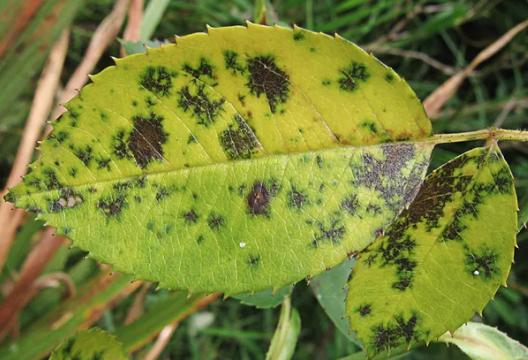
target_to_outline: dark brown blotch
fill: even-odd
[[[111,218],[119,216],[126,205],[126,200],[124,194],[120,194],[114,199],[106,199],[102,198],[97,204],[97,208],[101,210],[108,217],[106,218]]]
[[[247,196],[246,203],[250,214],[255,215],[261,215],[268,216],[270,211],[270,206],[271,196],[270,191],[266,185],[262,181],[256,180],[249,192]]]
[[[258,145],[258,140],[255,134],[255,130],[249,126],[245,120],[238,114],[233,117],[233,124],[230,124],[228,128],[219,134],[219,140],[222,148],[228,159],[232,160],[243,159],[249,159],[255,152]]]
[[[289,76],[281,69],[277,65],[274,56],[270,55],[263,55],[247,59],[247,67],[249,74],[246,85],[249,89],[251,94],[259,97],[263,94],[266,96],[271,112],[275,113],[278,105],[286,102],[290,96],[289,83]]]
[[[362,306],[361,304],[357,310],[357,311],[360,315],[362,317],[369,315],[371,312],[371,305],[369,304],[363,304]]]
[[[134,124],[134,128],[127,141],[127,148],[129,149],[137,163],[141,168],[145,168],[154,160],[162,160],[164,152],[162,146],[166,142],[167,136],[163,129],[163,123],[164,118],[151,112],[150,117],[136,116],[132,118]]]
[[[197,212],[193,209],[183,213],[182,216],[182,217],[188,225],[195,224],[199,221],[198,220],[200,217]]]

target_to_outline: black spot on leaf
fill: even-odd
[[[182,216],[187,224],[196,224],[199,218],[199,216],[194,209],[191,209],[191,210],[184,213],[183,214]]]
[[[213,72],[214,68],[212,64],[211,64],[204,58],[200,58],[200,61],[198,67],[194,68],[192,67],[188,64],[184,64],[182,67],[182,71],[186,72],[188,74],[197,79],[201,76],[204,76],[209,78],[212,79],[214,78]]]
[[[227,50],[223,52],[224,59],[224,63],[227,70],[232,70],[232,74],[243,73],[244,73],[245,69],[245,67],[238,62],[238,60],[239,54],[236,52],[231,50]]]
[[[305,36],[303,32],[301,31],[294,31],[293,33],[293,37],[294,41],[298,41],[306,39],[305,38]]]
[[[249,211],[252,215],[263,215],[268,216],[270,209],[269,209],[271,197],[270,191],[265,184],[261,181],[256,181],[251,189],[248,194],[246,203]]]
[[[292,190],[287,194],[288,204],[289,206],[294,208],[301,209],[304,205],[309,203],[308,198],[308,196],[304,192],[297,190],[295,186],[292,186]]]
[[[82,161],[84,165],[88,167],[90,163],[93,158],[93,150],[91,146],[87,144],[85,148],[81,147],[75,149],[74,152],[75,156],[76,156]]]
[[[313,245],[318,246],[320,242],[335,244],[339,244],[343,239],[346,232],[346,227],[340,223],[342,222],[333,218],[330,218],[330,225],[328,226],[320,222],[316,223],[319,231],[316,233]]]
[[[98,201],[97,207],[109,218],[118,216],[122,212],[123,208],[126,205],[125,196],[121,194],[114,199],[102,199]]]
[[[140,76],[140,84],[145,88],[151,92],[158,96],[170,96],[170,92],[173,86],[172,79],[176,77],[177,73],[175,72],[170,72],[166,67],[162,66],[152,67],[154,66],[148,66]]]
[[[208,126],[214,123],[222,111],[224,111],[224,107],[225,99],[223,98],[219,100],[211,100],[208,93],[204,90],[205,86],[204,84],[198,84],[196,94],[191,94],[188,86],[183,86],[178,93],[179,95],[178,106],[186,113],[189,109],[192,113],[192,116],[198,119],[197,123],[201,125]]]
[[[211,230],[218,230],[223,226],[225,225],[226,221],[224,217],[220,215],[213,212],[211,213],[210,213],[208,217],[207,222]]]
[[[247,264],[252,267],[254,267],[258,266],[262,259],[262,255],[260,253],[256,255],[252,254],[251,253],[248,257]]]
[[[401,345],[405,342],[410,343],[412,339],[418,340],[419,337],[415,330],[418,320],[417,315],[414,315],[406,322],[401,315],[396,318],[396,324],[389,324],[387,325],[383,324],[373,327],[372,330],[374,334],[373,338],[371,339],[372,345],[375,349],[377,353],[388,351]]]
[[[258,140],[254,133],[254,129],[251,128],[241,116],[237,114],[233,117],[234,123],[229,125],[228,129],[222,131],[219,135],[220,143],[225,154],[230,160],[241,159],[247,159],[251,157],[258,145]]]
[[[274,56],[269,55],[259,56],[253,58],[249,58],[247,62],[247,68],[249,72],[248,83],[245,85],[250,89],[250,93],[259,97],[263,94],[266,96],[271,112],[275,113],[278,105],[287,101],[289,97],[289,78],[287,74],[276,65]]]
[[[363,304],[365,305],[360,305],[357,311],[358,311],[361,317],[363,317],[369,315],[371,312],[371,305],[369,304]]]
[[[471,251],[468,248],[466,251],[466,268],[473,276],[488,280],[495,276],[499,274],[500,270],[498,264],[498,254],[488,249],[483,249],[480,253]]]
[[[48,168],[43,170],[43,175],[44,173],[46,180],[45,178],[44,182],[48,190],[57,189],[63,187],[62,183],[59,181],[54,170],[50,168]]]
[[[154,159],[160,160],[163,159],[163,150],[162,146],[166,141],[166,135],[162,126],[163,117],[151,113],[149,117],[133,116],[134,128],[127,142],[127,147],[131,152],[138,165],[142,168],[147,167],[150,162]]]
[[[356,212],[359,207],[359,201],[356,194],[352,194],[343,199],[340,205],[340,209],[347,212],[348,213],[352,216],[353,216],[357,213]]]
[[[341,77],[338,80],[341,89],[348,92],[352,92],[358,88],[358,82],[363,82],[367,80],[370,75],[367,70],[366,65],[354,62],[350,62],[352,63],[346,68],[340,70]]]
[[[129,158],[132,156],[129,152],[128,146],[125,140],[124,141],[125,135],[125,131],[123,130],[119,130],[113,138],[113,148],[114,154],[120,159]]]

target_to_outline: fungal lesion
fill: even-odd
[[[227,129],[223,131],[219,134],[219,140],[222,148],[228,159],[232,160],[245,159],[251,158],[260,144],[255,134],[255,130],[249,126],[245,120],[237,113],[233,118],[233,123],[229,125]]]
[[[147,66],[144,70],[140,76],[139,82],[142,88],[144,88],[151,92],[157,96],[169,97],[171,95],[171,91],[173,87],[173,79],[177,77],[177,71],[170,71],[167,67],[163,66]]]
[[[250,267],[255,268],[261,263],[262,259],[262,254],[260,253],[256,254],[249,254],[246,262]]]
[[[251,94],[258,97],[264,94],[266,96],[271,112],[276,114],[278,105],[286,103],[290,96],[289,77],[285,71],[279,68],[273,55],[262,55],[247,59],[247,69],[249,73],[246,85],[249,89]]]
[[[226,225],[226,218],[221,215],[215,212],[211,212],[208,217],[207,219],[207,223],[210,229],[212,230],[219,231],[222,227]]]
[[[132,118],[134,127],[126,142],[123,141],[124,136],[124,132],[119,132],[117,136],[117,143],[114,147],[114,151],[120,153],[121,158],[130,157],[131,153],[139,167],[144,169],[154,160],[163,160],[164,151],[162,146],[167,140],[168,134],[164,132],[163,124],[164,118],[151,112],[149,116],[143,116],[137,115]]]
[[[291,190],[287,195],[287,202],[289,207],[292,208],[299,210],[303,208],[305,206],[310,204],[309,198],[306,191],[302,191],[298,189],[294,186],[292,186]]]
[[[314,236],[314,240],[310,243],[313,248],[318,248],[321,244],[325,244],[338,245],[342,242],[346,233],[346,228],[341,219],[330,217],[326,223],[318,221],[316,224],[317,230]]]
[[[466,271],[472,275],[473,277],[477,277],[483,280],[489,280],[496,277],[500,274],[500,268],[498,264],[499,258],[498,254],[494,251],[490,249],[485,248],[479,252],[471,251],[466,245],[465,265]]]
[[[224,63],[226,69],[231,71],[233,75],[239,74],[243,74],[244,73],[246,69],[239,61],[239,55],[236,51],[230,50],[223,51]]]
[[[359,83],[367,81],[370,76],[370,74],[367,68],[364,64],[352,61],[348,67],[340,69],[339,72],[341,76],[337,80],[341,89],[347,92],[353,92],[359,87]]]
[[[190,75],[194,78],[198,79],[203,76],[210,79],[214,79],[214,67],[211,62],[209,62],[205,57],[200,57],[198,66],[194,67],[187,63],[182,65],[182,71]]]
[[[361,317],[364,317],[371,314],[372,311],[371,304],[363,304],[362,306],[361,304],[357,310],[357,311]]]
[[[178,93],[179,97],[178,101],[178,105],[184,112],[191,111],[191,115],[198,120],[197,123],[207,127],[213,124],[221,114],[221,113],[225,111],[224,105],[226,101],[224,98],[213,100],[210,93],[205,90],[205,84],[201,83],[195,84],[195,91],[190,90],[190,84],[182,87]]]
[[[260,215],[265,216],[269,216],[270,210],[270,205],[272,194],[270,190],[266,184],[262,180],[258,180],[254,182],[254,183],[247,196],[246,201],[247,208],[250,214],[255,216]]]
[[[420,320],[419,316],[415,312],[407,321],[403,315],[396,316],[392,323],[384,324],[380,324],[375,326],[371,329],[374,334],[370,339],[370,343],[377,353],[380,353],[386,351],[390,352],[393,349],[405,343],[409,344],[413,341],[417,341],[421,340],[422,332],[415,330]]]

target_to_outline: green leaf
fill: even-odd
[[[266,355],[266,360],[288,360],[292,358],[301,328],[301,320],[298,311],[291,306],[290,298],[286,298],[281,309],[281,313],[278,325],[271,342],[270,347]]]
[[[429,342],[447,331],[454,331],[473,316],[475,312],[480,312],[497,291],[501,284],[505,284],[513,258],[517,220],[516,212],[517,206],[512,175],[497,146],[493,144],[490,148],[477,148],[458,157],[439,168],[427,177],[414,201],[389,228],[385,236],[381,236],[359,256],[347,294],[346,314],[350,319],[351,329],[356,331],[371,355],[405,344],[411,345],[421,341]]]
[[[347,258],[339,265],[328,271],[326,271],[312,279],[309,284],[321,306],[332,321],[341,332],[351,341],[363,348],[362,343],[356,339],[355,333],[350,332],[349,320],[343,316],[345,312],[345,304],[346,290],[344,287],[356,262],[354,258],[350,260]]]
[[[453,334],[448,333],[442,336],[438,341],[457,345],[463,351],[473,360],[494,360],[498,359],[505,360],[524,360],[528,358],[528,348],[516,341],[508,337],[505,333],[501,332],[495,328],[480,323],[470,322],[461,327]]]
[[[123,350],[121,343],[115,340],[115,337],[100,329],[95,328],[93,329],[80,331],[63,342],[51,355],[50,360],[92,360],[96,359],[101,360],[124,360],[128,359]]]
[[[224,292],[228,295],[282,287],[317,274],[342,262],[348,253],[363,249],[391,222],[412,199],[428,165],[432,142],[411,142],[429,136],[432,128],[418,99],[405,82],[390,69],[346,40],[296,29],[250,25],[209,30],[209,34],[195,34],[177,39],[177,44],[168,45],[122,59],[98,75],[66,107],[70,110],[54,123],[54,130],[38,149],[44,154],[32,167],[33,172],[5,198],[20,207],[32,210],[96,259],[114,265],[115,270],[135,274],[136,278],[160,282],[161,287],[199,292]]]
[[[286,297],[290,296],[293,290],[293,285],[288,285],[274,292],[270,289],[252,294],[250,293],[241,294],[233,296],[234,299],[240,300],[242,304],[253,306],[262,309],[273,308],[281,304],[285,301]]]

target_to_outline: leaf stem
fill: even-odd
[[[500,141],[504,140],[515,141],[528,141],[528,131],[502,129],[494,127],[491,127],[486,129],[468,132],[449,134],[437,134],[426,140],[430,140],[438,144],[460,142],[478,140],[495,140]]]

